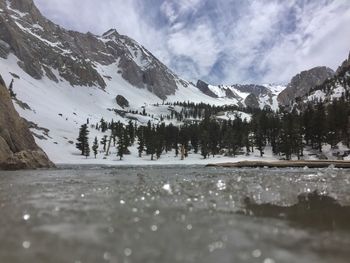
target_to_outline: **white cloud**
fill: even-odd
[[[325,1],[324,5],[319,5],[311,4],[298,9],[297,18],[298,22],[296,28],[292,33],[285,36],[269,50],[266,53],[260,66],[269,69],[263,78],[264,81],[287,81],[292,76],[303,70],[306,70],[316,66],[325,65],[335,69],[345,60],[350,49],[350,28],[346,25],[350,25],[350,3],[346,1]]]
[[[199,0],[178,0],[177,2],[180,8],[181,12],[193,11],[194,10],[202,3],[205,1]]]
[[[206,22],[201,24],[198,24],[195,28],[182,30],[173,33],[169,35],[168,44],[169,49],[172,54],[176,56],[184,56],[189,58],[196,64],[198,69],[197,72],[190,72],[198,75],[195,77],[199,77],[205,75],[209,71],[215,63],[218,57],[219,50],[213,33],[210,26],[208,26]]]
[[[170,0],[166,0],[161,4],[160,9],[162,13],[163,13],[170,23],[173,23],[182,16],[188,13],[195,12],[198,8],[202,2],[201,0],[180,0],[176,1]]]
[[[112,27],[116,28],[120,33],[128,35],[147,47],[154,54],[184,77],[191,79],[201,78],[219,83],[256,82],[288,82],[292,76],[300,71],[319,65],[325,65],[335,68],[346,58],[350,49],[350,0],[319,0],[315,1],[303,0],[247,0],[243,1],[229,0],[154,0],[150,1],[136,0],[34,0],[45,14],[56,22],[66,27],[84,32],[89,31],[100,34]],[[219,72],[216,65],[221,65]]]
[[[166,17],[169,21],[171,23],[175,22],[175,21],[178,17],[177,13],[175,9],[174,3],[167,1],[165,1],[161,6],[161,11]]]

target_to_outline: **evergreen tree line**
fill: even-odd
[[[165,115],[161,115],[159,119],[161,122],[165,120],[176,120],[180,122],[186,121],[188,119],[194,119],[201,120],[217,114],[221,112],[228,112],[239,111],[247,113],[255,113],[256,109],[240,107],[235,105],[229,105],[217,106],[203,103],[181,102],[176,102],[174,103],[167,103],[161,104],[168,106],[169,114]],[[154,119],[154,115],[147,113],[146,108],[143,108],[142,112],[135,110],[129,110],[128,112],[132,114],[138,114],[144,116],[148,116]],[[177,106],[181,107],[181,110],[175,108]],[[153,106],[160,106],[158,103]]]
[[[105,155],[110,155],[111,147],[115,147],[117,151],[117,156],[121,159],[129,153],[129,146],[137,145],[139,158],[147,154],[152,159],[159,159],[163,153],[173,152],[175,157],[187,158],[190,153],[199,153],[205,158],[218,155],[234,156],[240,154],[249,154],[257,150],[263,156],[266,145],[271,146],[274,154],[288,160],[295,156],[300,159],[303,155],[306,146],[321,152],[323,144],[327,143],[334,147],[341,141],[350,147],[350,130],[349,115],[350,103],[343,99],[339,99],[330,104],[318,103],[314,105],[310,103],[303,112],[285,110],[281,108],[277,113],[267,108],[262,110],[253,110],[251,121],[243,120],[237,115],[233,120],[217,120],[213,115],[209,115],[199,122],[185,123],[180,126],[149,123],[145,126],[139,126],[131,120],[126,126],[119,122],[107,122],[103,119],[92,127],[106,134],[99,141],[96,137],[92,148],[95,157],[99,152]],[[81,151],[82,155],[89,156],[90,152],[88,144],[88,133],[87,124],[83,124],[80,130],[77,147]]]

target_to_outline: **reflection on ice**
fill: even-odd
[[[31,244],[29,241],[24,241],[22,244],[23,248],[28,249],[30,248]]]

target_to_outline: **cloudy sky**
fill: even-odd
[[[202,79],[214,84],[253,83],[287,83],[297,72],[321,65],[325,65],[335,69],[348,56],[350,49],[350,0],[344,0],[151,0],[34,0],[42,13],[55,22],[67,28],[85,32],[89,31],[96,34],[101,34],[111,28],[116,28],[120,33],[132,37],[147,48],[178,74],[190,80]]]

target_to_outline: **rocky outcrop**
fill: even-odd
[[[7,57],[10,52],[16,55],[19,60],[18,64],[27,73],[37,80],[45,76],[58,83],[59,79],[66,79],[71,85],[90,86],[97,86],[103,89],[107,86],[105,80],[98,70],[99,66],[113,65],[116,72],[120,72],[123,78],[136,87],[149,90],[162,99],[166,99],[170,95],[175,94],[178,82],[186,87],[186,82],[180,79],[148,51],[129,37],[121,35],[113,28],[101,36],[97,36],[90,33],[84,34],[78,32],[66,30],[46,19],[36,7],[32,0],[0,0],[0,53],[0,57]]]
[[[247,96],[244,102],[247,107],[251,108],[256,109],[260,108],[260,105],[258,100],[256,96],[252,93],[251,94]]]
[[[119,94],[116,98],[116,101],[118,105],[124,109],[124,108],[129,107],[129,102],[124,96],[120,95]]]
[[[312,89],[318,85],[320,85],[328,79],[335,75],[332,69],[325,67],[316,67],[308,71],[304,71],[292,78],[291,82],[288,85],[286,89],[279,94],[278,98],[278,102],[283,105],[287,106],[291,104],[296,98],[304,96],[309,93],[311,89]]]
[[[344,77],[346,73],[349,73],[350,71],[350,52],[349,55],[348,59],[343,62],[341,66],[337,69],[336,74],[336,76]]]
[[[241,91],[241,92],[254,94],[256,97],[260,97],[262,95],[266,95],[271,93],[271,91],[267,88],[265,86],[250,84],[241,85],[237,84],[235,85],[231,86],[237,90]]]
[[[180,79],[153,55],[143,47],[130,38],[119,34],[114,28],[101,35],[108,48],[108,51],[116,58],[118,58],[119,62],[118,66],[124,79],[133,85],[139,88],[143,88],[147,89],[162,99],[165,100],[167,96],[175,94],[177,87],[177,80],[186,87],[187,83]]]
[[[331,103],[335,100],[341,98],[348,102],[350,101],[350,54],[348,59],[346,59],[337,70],[335,74],[330,78],[329,78],[321,84],[314,87],[309,93],[297,100],[295,106],[297,106],[299,110],[304,110],[308,102],[322,101],[325,103]]]
[[[25,120],[21,118],[15,109],[11,100],[10,95],[4,83],[0,75],[0,169],[12,170],[19,169],[47,168],[55,166],[48,158],[44,152],[37,146]]]
[[[214,98],[218,98],[218,96],[213,92],[209,89],[209,84],[208,84],[201,80],[198,80],[196,87],[203,93],[209,96]]]

